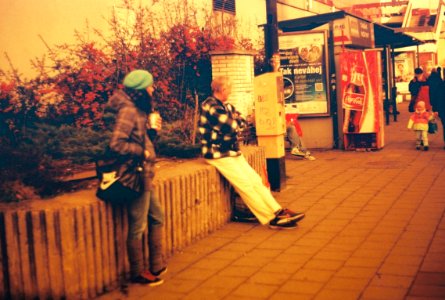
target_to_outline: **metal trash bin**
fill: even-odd
[[[255,216],[250,210],[244,202],[236,191],[232,188],[231,189],[232,213],[232,221],[239,222],[250,222],[248,223],[258,222],[257,218]]]

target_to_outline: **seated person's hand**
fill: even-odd
[[[156,126],[158,131],[161,130],[162,126],[162,119],[160,116],[156,121]]]

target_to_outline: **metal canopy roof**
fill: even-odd
[[[391,28],[381,24],[375,23],[346,12],[344,11],[338,11],[336,12],[328,13],[288,20],[278,22],[278,28],[284,32],[289,32],[310,30],[335,20],[344,18],[346,16],[351,16],[362,20],[374,24],[375,47],[382,47],[386,45],[389,45],[394,48],[398,48],[423,44],[424,42],[410,35],[400,32],[396,32]]]

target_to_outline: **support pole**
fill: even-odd
[[[278,120],[276,126],[275,131],[261,134],[260,122],[256,122],[257,126],[258,144],[266,147],[266,158],[268,174],[271,189],[275,191],[280,191],[285,185],[285,173],[284,136],[285,128],[284,119],[284,113],[283,76],[279,70],[279,56],[278,33],[277,6],[277,0],[266,0],[266,5],[267,23],[265,29],[265,56],[267,68],[267,73],[256,77],[255,91],[258,95],[262,89],[270,92],[271,89],[276,89],[275,93],[269,94],[265,91],[262,99],[267,99],[271,106],[266,110],[261,111],[261,107],[263,103],[255,102],[256,118],[262,118],[266,117],[272,120]],[[282,126],[277,125],[283,122]],[[267,114],[265,117],[261,114]]]
[[[392,107],[393,121],[397,123],[397,116],[399,112],[398,113],[397,106],[397,89],[395,77],[395,57],[394,48],[390,46],[389,45],[391,52],[391,69],[392,73],[391,80],[392,81],[391,88],[391,102],[393,106]]]
[[[266,5],[267,23],[265,27],[265,59],[268,64],[273,55],[279,53],[278,38],[278,32],[277,9],[277,0],[266,0]],[[270,69],[267,71],[272,71],[272,68],[269,66]]]

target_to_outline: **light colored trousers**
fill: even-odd
[[[235,157],[226,157],[218,159],[206,159],[206,162],[213,166],[229,181],[248,207],[257,218],[262,225],[267,224],[275,218],[275,213],[281,209],[281,206],[275,199],[268,188],[263,184],[262,179],[252,167],[248,163],[244,156],[242,155]]]
[[[426,130],[415,130],[416,140],[416,146],[420,146],[421,144],[421,142],[423,142],[423,146],[429,146],[428,135],[428,131]]]

